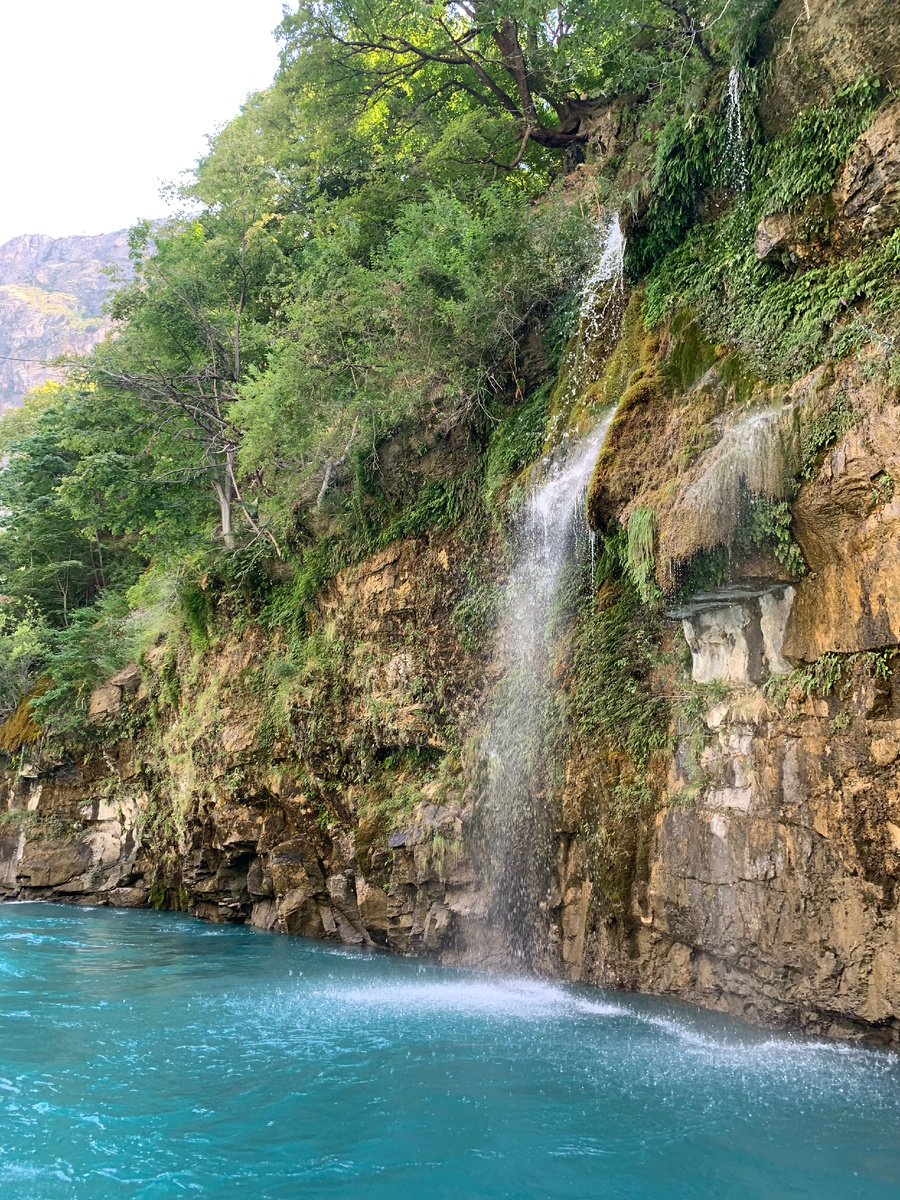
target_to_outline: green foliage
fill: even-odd
[[[711,339],[737,347],[760,378],[778,379],[802,372],[832,354],[849,352],[872,343],[871,313],[878,317],[896,308],[900,299],[900,240],[896,234],[855,259],[822,266],[787,270],[773,255],[758,261],[754,249],[757,224],[766,213],[795,210],[830,188],[852,144],[870,120],[879,92],[877,81],[865,79],[837,96],[830,105],[809,108],[783,135],[766,146],[757,146],[750,158],[751,185],[717,221],[696,228],[653,269],[648,280],[645,318],[649,328],[680,309],[693,308]],[[870,317],[860,310],[868,304]]]
[[[379,193],[356,196],[355,211],[315,232],[304,247],[304,265],[285,310],[289,330],[272,341],[267,368],[249,380],[233,413],[242,430],[244,468],[256,471],[264,484],[260,507],[275,527],[282,525],[299,488],[321,479],[331,463],[346,461],[354,440],[376,446],[389,433],[415,420],[439,420],[450,429],[487,408],[517,367],[519,337],[530,315],[545,309],[583,273],[593,245],[593,223],[578,210],[555,198],[531,207],[514,191],[498,183],[466,196],[433,187],[385,212]],[[379,206],[364,225],[359,210],[364,201]]]
[[[880,473],[873,481],[873,486],[870,494],[873,507],[877,507],[883,504],[889,503],[893,497],[895,492],[895,482],[892,476],[887,473]]]
[[[597,0],[593,2],[537,3],[532,0],[492,0],[478,5],[434,4],[426,0],[307,0],[282,23],[284,84],[306,99],[304,117],[321,132],[312,151],[317,169],[335,188],[352,186],[362,174],[402,158],[409,173],[502,172],[524,188],[567,147],[581,147],[589,135],[584,118],[601,110],[608,95],[620,91],[640,92],[663,77],[674,85],[711,60],[705,14],[689,0],[674,7],[664,0]],[[720,44],[733,39],[733,22],[724,22],[710,36]],[[734,0],[742,16],[759,8],[758,0]]]
[[[689,677],[681,685],[678,698],[673,707],[676,720],[676,733],[680,754],[679,764],[682,786],[670,795],[670,803],[681,808],[695,800],[708,780],[702,766],[702,757],[709,740],[706,718],[710,708],[722,701],[728,693],[727,685],[717,680],[706,683],[693,682]]]
[[[141,623],[130,610],[126,599],[119,593],[105,592],[94,605],[76,610],[68,626],[55,634],[47,669],[52,681],[50,686],[31,703],[40,725],[56,735],[82,727],[91,689],[107,679],[122,667],[135,660],[142,646]]]
[[[659,599],[660,591],[654,580],[655,562],[656,515],[653,509],[639,507],[633,510],[628,521],[626,537],[626,566],[632,584],[644,604],[650,604]]]
[[[572,701],[573,716],[578,733],[587,740],[602,736],[611,747],[629,757],[641,793],[652,753],[670,745],[670,711],[668,701],[652,693],[647,680],[658,659],[659,625],[654,611],[642,603],[628,569],[628,549],[621,534],[606,538],[595,576],[601,590],[599,603],[592,595],[585,601],[580,615],[574,657],[575,683]],[[626,788],[636,781],[624,780]]]
[[[813,695],[824,697],[835,695],[845,699],[851,687],[857,670],[881,680],[890,679],[898,657],[898,648],[893,646],[877,651],[868,651],[846,654],[827,652],[812,662],[796,668],[785,674],[772,674],[764,683],[763,690],[770,703],[778,709],[782,709],[789,698],[804,699]]]
[[[537,460],[543,448],[552,383],[542,386],[522,407],[516,409],[497,424],[492,431],[485,455],[485,490],[488,503],[492,505],[499,490],[514,475]]]
[[[70,820],[58,813],[42,814],[38,812],[25,809],[14,808],[0,812],[0,834],[5,828],[25,832],[30,840],[56,840],[69,841],[84,830],[83,822]]]
[[[8,601],[0,610],[0,723],[16,709],[23,698],[31,689],[38,674],[47,661],[51,646],[52,632],[33,603],[11,606]]]
[[[470,584],[463,597],[455,607],[451,615],[451,620],[458,634],[461,645],[468,650],[482,650],[488,645],[496,618],[499,599],[497,586],[492,583],[483,582]]]
[[[63,393],[55,387],[30,397],[25,411],[7,414],[0,422],[0,450],[10,457],[0,474],[0,506],[5,516],[0,536],[0,586],[4,595],[34,606],[52,623],[65,626],[73,609],[91,601],[105,583],[103,548],[86,523],[77,518],[59,494],[62,484],[76,466],[77,458],[65,445],[65,433],[58,403]]]
[[[763,151],[758,170],[763,176],[762,214],[798,211],[809,196],[826,193],[830,189],[852,146],[867,124],[882,92],[878,77],[864,76],[851,86],[838,93],[829,105],[814,105],[805,110],[772,145]]]
[[[420,788],[415,781],[401,778],[393,779],[389,777],[386,781],[384,788],[373,792],[365,811],[387,832],[397,829],[410,820],[415,805],[424,799]],[[388,771],[392,770],[389,764]]]
[[[417,501],[410,507],[405,509],[384,528],[376,533],[371,546],[372,550],[402,538],[414,536],[432,530],[436,531],[453,527],[462,523],[463,519],[470,514],[472,502],[477,503],[477,480],[467,472],[459,477],[429,482],[422,488]]]
[[[626,261],[629,272],[633,277],[640,278],[657,262],[681,243],[689,229],[697,222],[699,200],[707,189],[720,182],[720,165],[726,145],[726,123],[720,110],[714,109],[701,115],[678,113],[670,118],[660,134],[656,144],[653,176],[649,184],[650,200],[640,226],[640,234],[628,247]]]
[[[734,549],[739,551],[743,548],[771,549],[777,558],[793,575],[800,576],[806,572],[807,566],[800,548],[794,539],[791,530],[792,514],[790,501],[771,501],[763,497],[746,498],[742,508],[742,519],[736,536]]]
[[[686,600],[696,592],[707,591],[719,586],[728,576],[731,564],[731,555],[725,547],[717,546],[712,549],[698,553],[689,562],[677,564],[675,574],[676,586],[669,600],[676,605]]]

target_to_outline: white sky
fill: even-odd
[[[248,94],[269,85],[277,67],[277,45],[271,34],[281,19],[283,0],[0,0],[0,244],[21,233],[46,233],[54,236],[112,231],[167,212],[159,193],[160,183],[178,178],[205,150],[205,137],[235,114]]]

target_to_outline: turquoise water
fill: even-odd
[[[762,1035],[735,1023],[647,999],[537,983],[505,981],[233,927],[210,927],[175,914],[21,904],[0,907],[0,1196],[5,1200],[167,1200],[184,1195],[246,1200],[513,1198],[608,1198],[612,1200],[758,1200],[900,1198],[900,1061],[886,1054]]]

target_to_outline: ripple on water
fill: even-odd
[[[0,912],[4,962],[19,974],[14,991],[0,989],[0,1111],[0,1179],[4,1200],[168,1200],[185,1192],[225,1200],[460,1198],[651,1200],[760,1200],[808,1196],[812,1200],[896,1200],[900,1158],[895,1132],[900,1109],[898,1059],[853,1047],[777,1037],[677,1005],[538,981],[495,979],[234,928],[208,928],[171,914],[66,911],[33,905]]]

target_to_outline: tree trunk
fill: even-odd
[[[232,522],[232,492],[230,479],[226,473],[224,484],[217,479],[213,481],[213,486],[216,493],[220,509],[220,522],[222,537],[226,548],[230,550],[234,549],[235,545]]]

